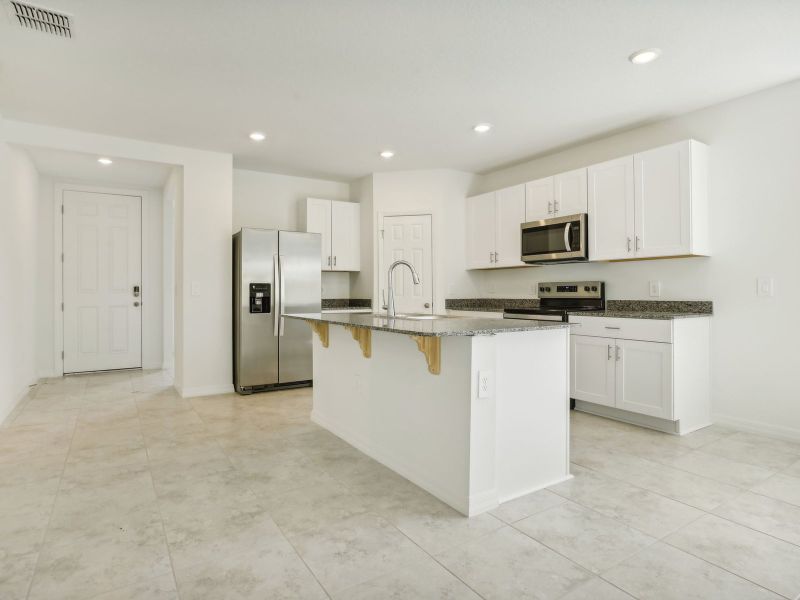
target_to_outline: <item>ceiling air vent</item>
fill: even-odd
[[[28,29],[66,38],[72,38],[72,23],[69,15],[38,7],[23,2],[19,2],[15,0],[10,0],[13,18],[15,18],[21,27]]]

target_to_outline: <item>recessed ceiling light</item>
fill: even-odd
[[[629,61],[636,65],[643,65],[655,61],[661,54],[661,50],[657,48],[650,48],[648,49],[643,49],[635,52],[629,56]]]
[[[252,132],[249,136],[251,140],[256,141],[263,141],[266,137],[264,133],[260,132]]]
[[[485,133],[489,131],[492,127],[492,125],[488,123],[482,123],[475,125],[473,128],[474,131],[480,133]]]
[[[380,153],[381,157],[385,159],[390,159],[395,155],[394,151],[389,150],[385,150]]]
[[[98,158],[98,162],[104,166],[111,165],[113,161],[111,159],[103,157],[104,158]]]

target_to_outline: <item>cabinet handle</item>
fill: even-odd
[[[560,210],[558,201],[554,201],[553,206],[554,207],[553,212],[554,214],[558,212]]]
[[[327,265],[330,266],[331,266],[331,256],[328,256]]]
[[[493,260],[493,252],[491,252],[489,253],[490,259],[490,263],[491,263],[495,262]]]
[[[499,254],[500,253],[496,252],[494,254],[494,261],[495,263],[499,262]]]
[[[607,355],[607,359],[610,360],[612,359],[612,345],[609,344],[607,347],[608,351]]]
[[[616,326],[605,326],[605,329],[616,330],[620,330],[620,327]]]
[[[333,266],[336,266],[337,260],[336,261],[337,257],[335,255],[333,258]]]
[[[616,346],[616,361],[619,361],[621,356],[620,350],[620,346]]]
[[[635,238],[635,250],[639,250],[641,246],[640,242],[640,238],[641,237],[637,236]]]
[[[631,250],[631,245],[632,241],[630,237],[628,237],[627,240],[627,251],[630,252]]]
[[[552,214],[553,212],[553,202],[550,202],[549,200],[548,205],[548,211],[547,209],[548,214]]]

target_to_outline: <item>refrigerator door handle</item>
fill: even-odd
[[[279,278],[279,291],[280,309],[277,315],[279,322],[279,335],[284,336],[284,321],[283,314],[285,302],[285,285],[284,276],[283,257],[278,254]]]
[[[273,304],[273,318],[274,322],[273,329],[274,338],[280,336],[279,325],[281,308],[279,295],[281,291],[279,283],[279,257],[276,253],[273,257],[274,280],[276,284],[276,289],[274,289],[272,294]]]

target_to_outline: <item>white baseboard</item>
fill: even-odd
[[[747,420],[720,414],[714,414],[714,423],[743,431],[796,442],[800,442],[800,429],[756,421]]]
[[[25,388],[14,396],[12,402],[10,402],[8,406],[0,407],[0,426],[4,426],[7,425],[6,420],[15,413],[21,407],[22,403],[31,392],[31,386],[35,385],[39,381],[37,380],[29,386]]]
[[[402,476],[465,515],[474,517],[481,511],[471,510],[464,504],[464,498],[455,496],[448,490],[443,489],[435,482],[431,481],[408,466],[399,457],[390,455],[376,450],[353,435],[345,428],[339,426],[316,411],[312,409],[311,420],[369,456]],[[486,498],[481,498],[481,502],[488,510],[497,506],[496,494],[494,500],[490,501]]]
[[[212,385],[187,387],[174,386],[179,395],[184,398],[225,394],[232,393],[234,392],[234,388],[232,384],[216,384]]]

